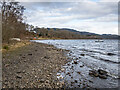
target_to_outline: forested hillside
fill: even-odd
[[[119,39],[120,36],[116,35],[108,34],[102,34],[102,35],[94,33],[86,32],[81,32],[73,29],[63,28],[36,28],[32,31],[35,31],[38,36],[44,38],[53,38],[58,39],[56,38],[65,39]]]

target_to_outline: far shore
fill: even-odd
[[[57,38],[39,38],[35,39],[32,40],[80,40],[84,39],[85,40],[90,40],[88,39],[93,40],[119,40],[117,39],[112,39],[100,38],[85,38],[75,39],[76,38],[71,39],[73,38],[69,39]]]

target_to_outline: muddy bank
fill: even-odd
[[[63,80],[61,83],[59,80],[58,80],[56,75],[59,70],[61,70],[61,66],[68,62],[69,60],[69,59],[66,55],[66,54],[68,51],[62,49],[58,49],[51,45],[44,44],[38,43],[31,43],[31,44],[21,47],[14,49],[16,50],[10,51],[3,53],[2,65],[3,71],[2,69],[3,84],[3,88],[44,88],[42,87],[49,88],[58,88],[65,87]]]

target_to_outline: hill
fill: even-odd
[[[34,31],[35,32],[41,37],[46,38],[54,38],[69,39],[118,39],[120,36],[116,35],[108,34],[102,34],[102,35],[94,33],[87,32],[83,32],[72,29],[66,28],[35,28]]]

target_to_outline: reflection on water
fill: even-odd
[[[113,88],[118,86],[118,66],[120,62],[118,60],[118,40],[104,40],[101,42],[94,40],[36,40],[36,42],[47,43],[47,44],[51,44],[59,48],[70,50],[70,51],[68,54],[68,56],[72,58],[72,61],[68,63],[64,66],[63,67],[65,68],[65,72],[61,72],[60,70],[59,74],[63,76],[61,77],[64,77],[64,80],[67,81],[69,87],[82,87],[80,88],[87,87],[104,88],[108,88],[112,87]],[[108,73],[107,79],[105,79],[97,77],[91,77],[89,74],[89,70],[97,70],[100,69],[107,71]],[[78,63],[74,63],[75,60]]]

